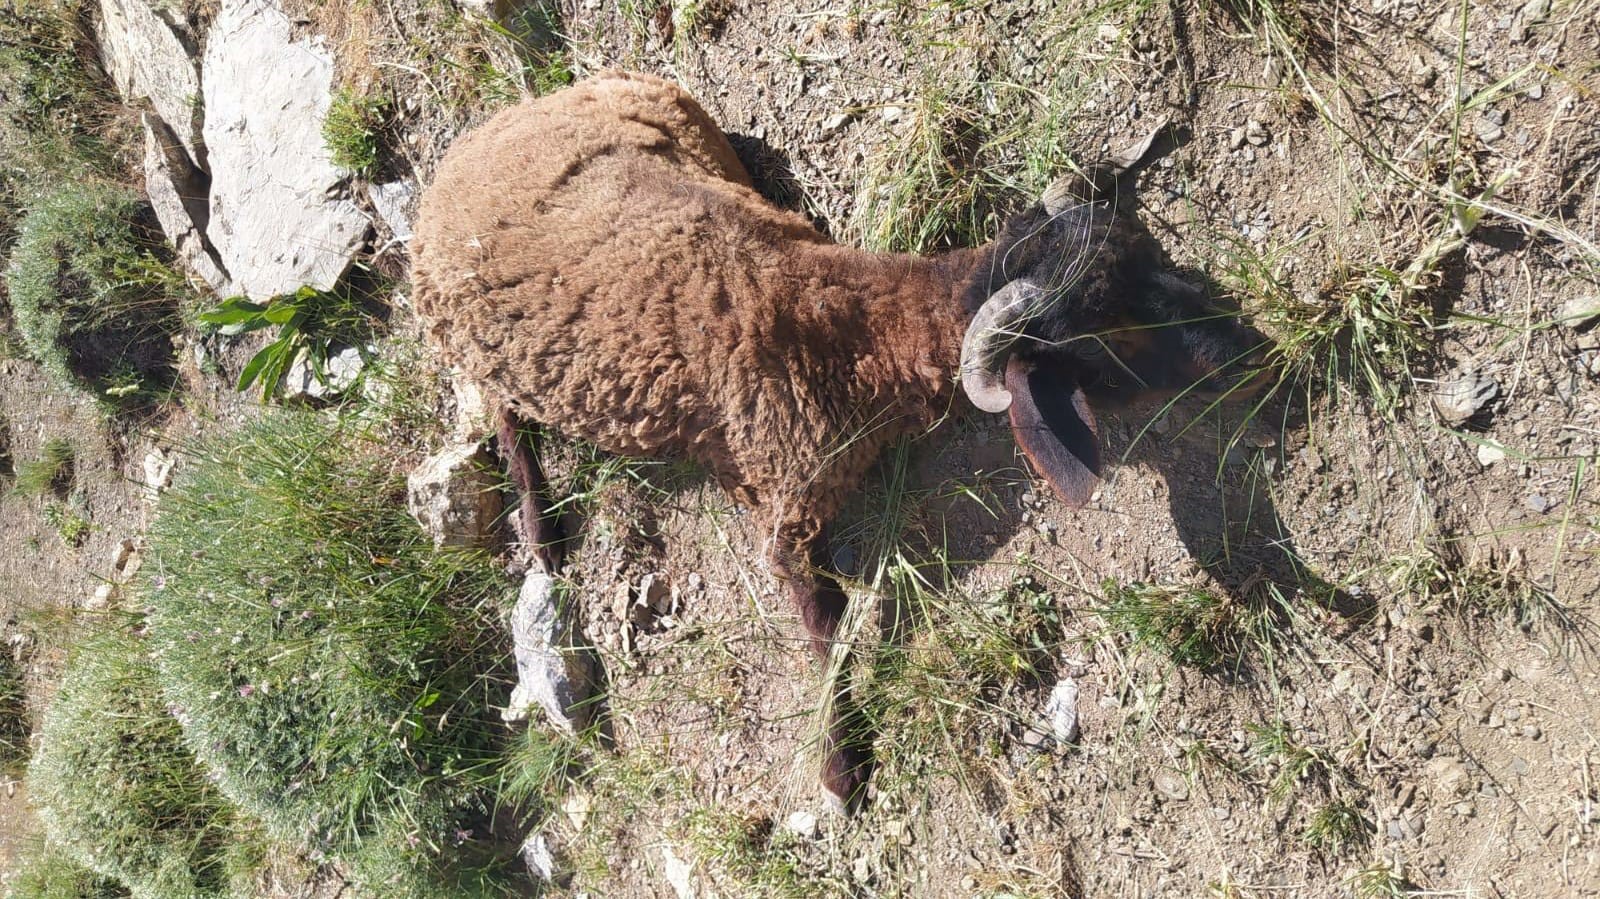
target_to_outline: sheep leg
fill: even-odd
[[[849,602],[838,581],[820,569],[819,562],[825,547],[820,526],[812,522],[792,522],[780,527],[772,557],[772,567],[805,625],[812,650],[827,668]],[[865,795],[865,786],[873,767],[871,736],[859,707],[853,702],[848,647],[840,646],[841,658],[837,659],[835,680],[822,738],[822,783],[838,807],[847,813],[855,808]]]
[[[548,496],[548,484],[538,460],[536,432],[523,427],[523,422],[509,409],[502,409],[499,433],[500,452],[506,463],[510,480],[518,495],[521,530],[530,552],[546,574],[555,575],[563,562],[563,534],[558,514],[553,512]]]

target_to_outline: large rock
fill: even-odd
[[[325,290],[333,287],[365,240],[368,224],[360,210],[344,195],[343,175],[332,163],[322,136],[322,125],[330,104],[334,65],[320,38],[292,41],[290,20],[275,0],[225,0],[210,33],[203,64],[205,114],[204,133],[212,176],[208,235],[239,292],[260,302],[306,285]]]
[[[564,607],[562,592],[553,577],[535,569],[526,576],[510,620],[518,680],[503,716],[506,721],[523,720],[535,705],[542,707],[551,723],[569,735],[582,731],[595,720],[598,664],[592,649],[583,645],[569,608]]]
[[[408,507],[412,515],[433,538],[436,546],[481,546],[486,544],[503,507],[503,500],[492,458],[478,443],[452,445],[423,461],[408,477]]]
[[[201,89],[196,50],[181,25],[164,8],[169,5],[145,0],[100,0],[99,40],[104,64],[122,96],[131,103],[146,99],[157,116],[171,128],[192,165],[204,169],[206,162],[202,138]]]
[[[195,167],[178,139],[162,119],[145,112],[142,117],[145,129],[145,169],[146,191],[157,219],[179,258],[189,270],[220,296],[232,295],[232,282],[205,235],[209,214],[206,198],[206,177]]]

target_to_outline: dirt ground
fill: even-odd
[[[1600,594],[1600,500],[1592,469],[1600,451],[1600,349],[1595,336],[1554,321],[1572,300],[1600,295],[1572,242],[1492,214],[1428,293],[1446,327],[1412,366],[1413,399],[1388,416],[1349,392],[1283,395],[1258,411],[1133,408],[1106,417],[1107,457],[1121,461],[1088,508],[1066,510],[1029,473],[1004,426],[962,415],[911,445],[902,466],[887,461],[834,530],[834,558],[866,612],[863,636],[889,627],[881,601],[904,593],[872,579],[890,509],[907,555],[947,560],[949,597],[991,604],[1025,578],[1046,595],[1060,630],[1038,677],[1003,682],[979,710],[957,709],[941,750],[897,758],[898,741],[927,722],[890,719],[877,749],[886,760],[866,809],[848,821],[824,813],[814,773],[819,677],[761,565],[761,537],[747,516],[703,478],[658,466],[610,482],[588,513],[574,561],[588,635],[603,649],[627,786],[596,784],[591,801],[632,804],[560,816],[550,836],[572,853],[572,895],[1149,896],[1600,896],[1600,701],[1594,677],[1594,598]],[[1065,144],[1085,161],[1169,116],[1184,136],[1140,182],[1141,215],[1176,260],[1221,285],[1228,257],[1269,258],[1291,294],[1308,298],[1355,265],[1406,266],[1438,210],[1392,170],[1433,178],[1427,162],[1458,138],[1482,185],[1509,171],[1500,200],[1600,242],[1600,7],[1572,0],[1511,5],[1403,0],[1328,6],[1297,58],[1274,52],[1245,20],[1212,3],[1074,4],[1068,16],[1050,2],[853,5],[707,4],[687,34],[669,15],[583,0],[560,10],[572,65],[581,73],[618,65],[676,77],[734,137],[765,191],[847,240],[868,169],[916,126],[920,99],[940,86],[1004,71],[1043,86],[1054,74],[1029,28],[1042,20],[1078,22],[1087,75]],[[18,461],[54,435],[73,440],[88,539],[72,548],[41,520],[42,500],[0,496],[0,617],[10,634],[49,626],[33,609],[83,605],[148,513],[139,488],[149,447],[181,440],[224,408],[228,370],[190,382],[204,395],[157,434],[109,432],[91,407],[55,393],[30,361],[0,361],[0,403]],[[1195,671],[1133,647],[1094,613],[1108,581],[1200,585],[1242,606],[1276,588],[1295,638],[1228,671]],[[455,132],[485,111],[430,111],[424,97],[398,139],[422,184]],[[1035,747],[1026,732],[1060,677],[1076,682],[1082,737],[1074,748]],[[1452,424],[1428,401],[1436,385],[1470,371],[1496,380],[1499,396],[1465,423]],[[1305,836],[1322,808],[1348,801],[1361,819],[1349,844],[1330,849]],[[637,622],[630,600],[647,574],[668,586],[671,612]],[[729,857],[730,830],[782,848],[782,870]],[[0,789],[0,870],[26,812]],[[588,477],[577,449],[558,446],[551,467],[560,484]],[[34,655],[36,703],[47,702],[50,656]],[[1264,752],[1263,728],[1279,728],[1300,751]]]

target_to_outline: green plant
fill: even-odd
[[[1204,668],[1217,665],[1237,657],[1242,646],[1240,622],[1236,606],[1231,600],[1201,588],[1139,583],[1123,585],[1108,581],[1103,584],[1104,604],[1095,611],[1110,628],[1128,634],[1135,644],[1158,651],[1179,664]]]
[[[828,893],[807,876],[796,850],[801,840],[789,830],[777,827],[770,817],[753,817],[719,809],[701,809],[691,814],[688,823],[689,842],[696,850],[697,856],[720,868],[724,878],[735,882],[741,895],[799,899]]]
[[[205,777],[183,743],[179,726],[161,695],[138,620],[113,621],[77,644],[60,690],[45,716],[38,748],[28,769],[28,787],[51,840],[96,873],[126,885],[137,899],[199,899],[231,894],[225,857],[248,831]]]
[[[42,496],[48,493],[64,495],[70,490],[75,474],[75,451],[70,441],[58,437],[49,439],[41,446],[39,458],[22,464],[17,469],[13,489],[20,494],[27,496]]]
[[[44,509],[42,514],[46,523],[56,530],[63,543],[75,547],[80,545],[91,530],[91,523],[65,504],[51,501]]]
[[[348,90],[341,90],[335,94],[323,123],[322,132],[324,141],[336,166],[356,172],[364,172],[377,164],[379,145],[378,137],[388,113],[390,102],[386,96],[375,94],[360,95]]]
[[[1414,894],[1399,864],[1380,859],[1374,861],[1350,877],[1347,882],[1357,899],[1403,899]]]
[[[68,852],[48,841],[39,841],[17,860],[13,874],[7,883],[6,899],[127,899],[129,893],[123,886],[96,873],[81,864]]]
[[[147,222],[147,209],[138,195],[123,188],[89,181],[69,183],[29,207],[4,276],[18,331],[29,354],[65,383],[82,386],[121,408],[141,404],[151,392],[168,387],[176,377],[170,336],[179,326],[177,298],[183,294],[183,280],[152,253],[160,243],[159,233]],[[125,389],[131,383],[141,386],[131,393]]]
[[[0,772],[10,773],[29,755],[27,708],[22,668],[17,659],[9,650],[0,649]]]
[[[405,509],[404,474],[355,421],[298,410],[279,410],[199,446],[187,474],[165,494],[151,532],[145,584],[163,686],[169,699],[185,710],[185,738],[229,798],[263,822],[274,838],[310,846],[347,862],[354,878],[377,896],[417,896],[489,893],[513,879],[484,785],[500,781],[502,729],[495,708],[509,693],[503,653],[493,640],[508,587],[487,556],[465,551],[438,551]]]
[[[276,326],[278,336],[254,355],[241,370],[236,389],[244,391],[259,380],[262,401],[281,394],[284,376],[298,357],[305,356],[313,374],[324,385],[328,384],[326,363],[335,347],[349,341],[360,347],[372,320],[362,301],[347,291],[320,291],[310,287],[303,287],[294,293],[278,297],[267,304],[259,304],[242,297],[232,297],[198,316],[200,322],[231,336]]]
[[[1312,815],[1303,832],[1303,838],[1310,847],[1332,855],[1337,855],[1350,848],[1363,848],[1369,841],[1373,829],[1370,821],[1355,804],[1343,800],[1335,800],[1322,805]]]
[[[1300,742],[1286,721],[1279,719],[1270,723],[1246,725],[1251,739],[1250,752],[1257,766],[1273,772],[1269,781],[1268,794],[1274,801],[1283,802],[1292,795],[1297,785],[1303,782],[1314,782],[1325,786],[1341,775],[1339,766],[1329,750]]]

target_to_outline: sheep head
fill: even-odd
[[[1204,291],[1177,276],[1153,239],[1131,214],[1131,200],[1117,201],[1116,178],[1126,166],[1111,165],[1056,182],[1036,205],[1011,218],[994,246],[989,265],[969,290],[968,305],[975,308],[961,349],[961,381],[966,395],[982,412],[1008,413],[1015,436],[1028,458],[1066,502],[1079,506],[1091,496],[1101,468],[1098,432],[1090,400],[1127,402],[1157,394],[1236,398],[1249,395],[1264,382],[1264,337],[1209,301]]]

